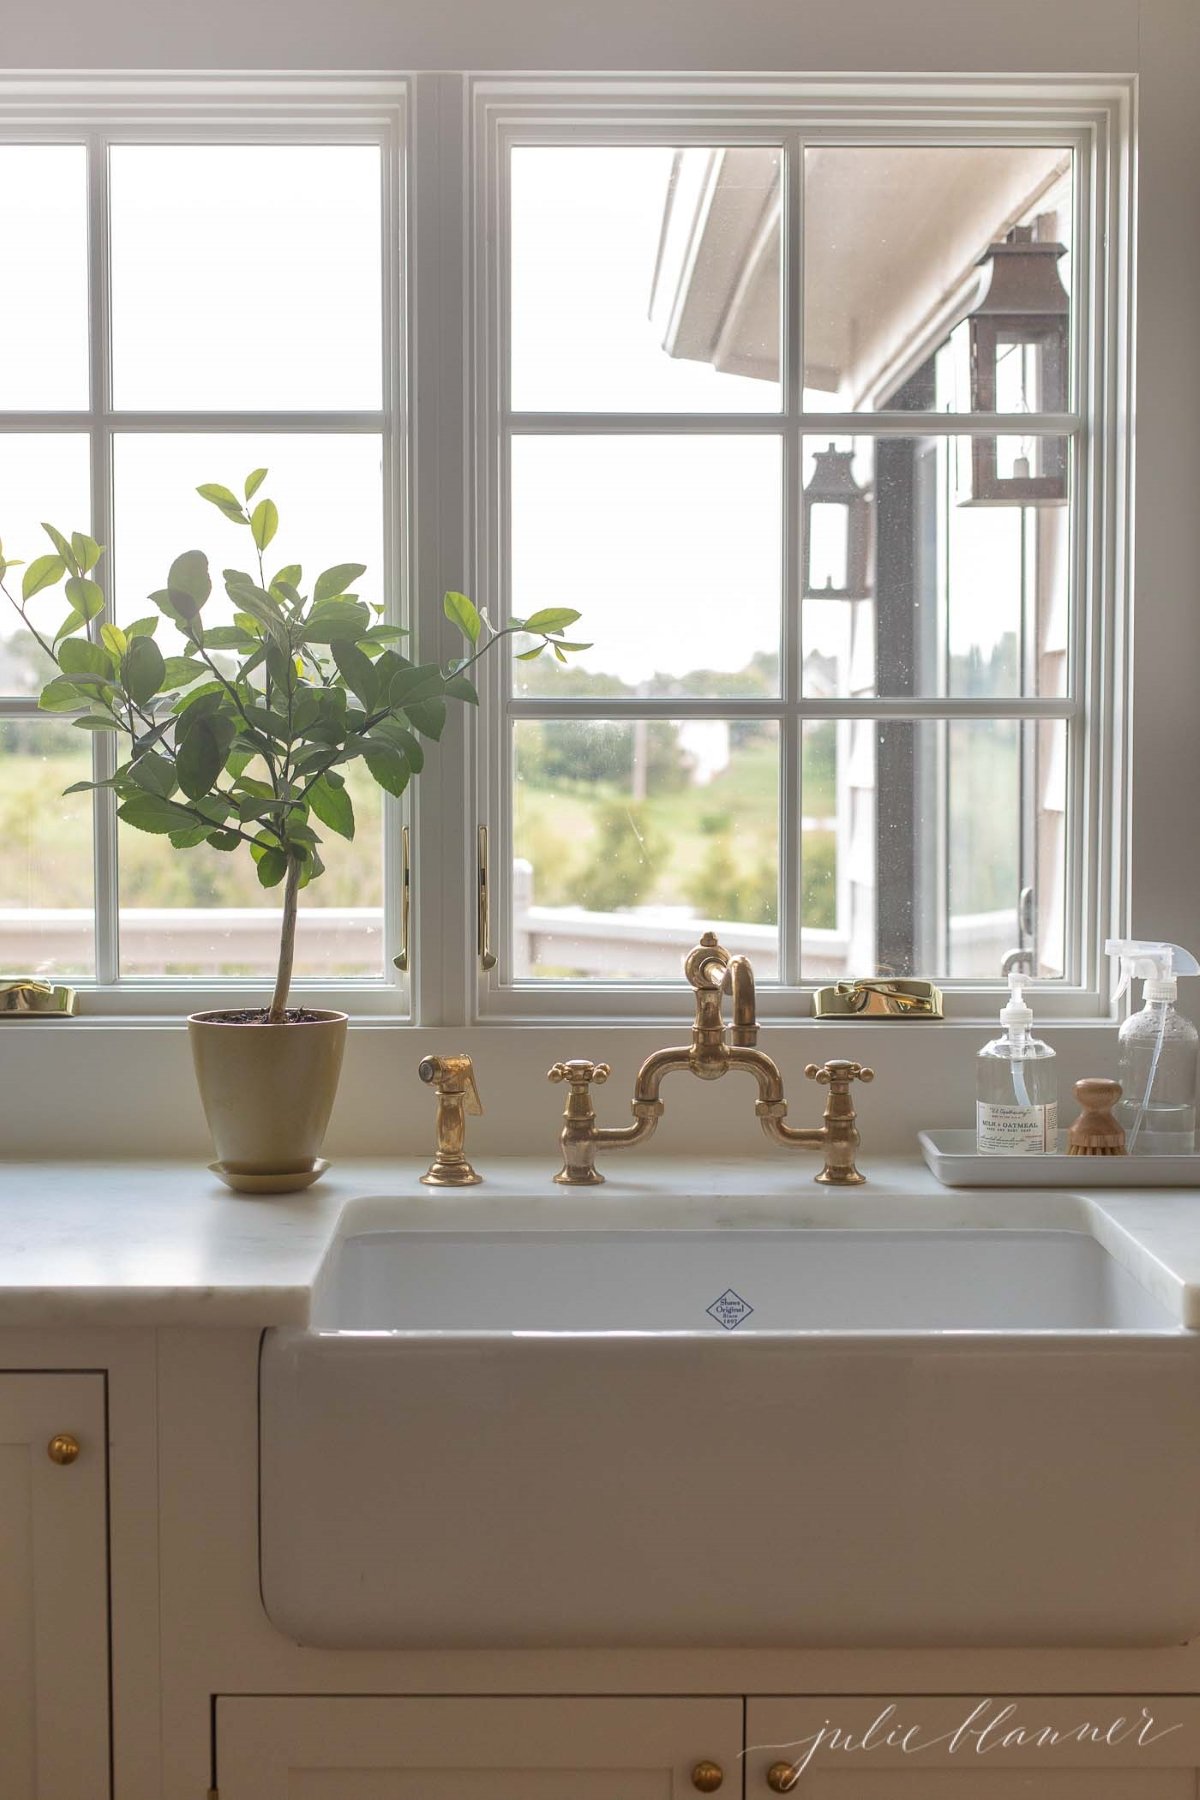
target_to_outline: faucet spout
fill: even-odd
[[[591,1097],[591,1083],[603,1083],[610,1073],[606,1065],[578,1060],[554,1065],[549,1079],[569,1085],[560,1136],[564,1164],[554,1180],[563,1185],[595,1185],[605,1180],[595,1166],[596,1148],[618,1149],[649,1140],[665,1110],[659,1091],[667,1074],[685,1072],[712,1082],[735,1068],[752,1074],[757,1086],[756,1112],[766,1136],[779,1145],[824,1151],[824,1164],[815,1180],[828,1185],[859,1185],[864,1179],[855,1165],[855,1151],[860,1141],[850,1086],[855,1079],[870,1083],[874,1072],[848,1060],[808,1066],[805,1074],[830,1089],[821,1126],[796,1127],[786,1124],[787,1107],[780,1070],[772,1058],[757,1047],[758,1029],[753,969],[747,956],[732,957],[708,931],[685,959],[684,971],[694,991],[695,1012],[690,1045],[670,1047],[650,1054],[637,1073],[631,1106],[635,1123],[624,1127],[600,1127]],[[727,1032],[722,1013],[723,994],[732,995],[732,1020]]]

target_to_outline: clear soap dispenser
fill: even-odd
[[[1057,1056],[1052,1047],[1032,1035],[1033,1014],[1024,997],[1025,976],[1018,970],[1009,975],[1010,997],[999,1016],[1005,1034],[987,1043],[977,1055],[977,1151],[983,1155],[1039,1154],[1057,1151]]]
[[[1199,1036],[1191,1021],[1177,1011],[1178,977],[1200,974],[1200,963],[1186,950],[1170,943],[1134,940],[1108,940],[1107,953],[1119,959],[1121,974],[1114,998],[1119,999],[1135,978],[1143,979],[1143,1006],[1126,1020],[1119,1031],[1117,1075],[1124,1093],[1115,1113],[1126,1134],[1126,1145],[1129,1155],[1191,1154],[1194,1150]]]

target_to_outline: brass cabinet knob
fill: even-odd
[[[70,1465],[77,1459],[80,1453],[80,1443],[69,1433],[58,1433],[49,1440],[47,1451],[50,1460],[59,1465]]]
[[[692,1770],[691,1777],[693,1786],[702,1793],[713,1793],[722,1786],[724,1779],[723,1769],[715,1762],[705,1760],[697,1763]]]
[[[796,1782],[796,1771],[792,1764],[782,1761],[771,1764],[766,1773],[766,1781],[769,1788],[776,1793],[792,1792]]]

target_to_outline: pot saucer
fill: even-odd
[[[237,1192],[255,1194],[278,1194],[301,1191],[313,1185],[330,1167],[328,1160],[317,1158],[309,1170],[300,1172],[241,1172],[229,1170],[222,1162],[213,1162],[207,1166],[228,1187]]]

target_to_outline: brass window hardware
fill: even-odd
[[[69,1433],[57,1433],[48,1441],[47,1453],[51,1461],[60,1466],[70,1465],[76,1461],[80,1454],[81,1447],[77,1439]]]
[[[708,1760],[697,1762],[691,1772],[692,1785],[701,1793],[713,1793],[722,1786],[724,1779],[723,1770],[719,1764]]]
[[[77,997],[73,988],[32,977],[9,980],[0,985],[0,1015],[11,1018],[34,1016],[71,1016],[77,1011]]]
[[[401,881],[401,949],[392,961],[399,972],[408,972],[410,967],[411,862],[410,853],[410,828],[405,824],[401,833],[402,858]]]
[[[876,977],[856,980],[843,980],[817,990],[813,998],[813,1013],[816,1018],[884,1018],[891,1017],[943,1019],[943,994],[933,982],[923,979]]]
[[[481,968],[486,972],[496,968],[497,958],[491,948],[490,935],[490,907],[488,841],[488,826],[479,825],[477,835],[477,950]]]

